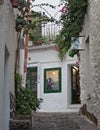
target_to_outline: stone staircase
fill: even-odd
[[[73,113],[72,112],[70,113],[71,112],[66,113],[68,112],[63,113],[63,112],[58,113],[54,112],[56,113],[51,113],[35,112],[37,113],[33,113],[32,130],[98,130],[95,125],[91,123],[83,117],[76,113],[77,112]]]
[[[25,116],[19,115],[21,116],[16,116],[16,119],[10,119],[9,126],[9,130],[32,130],[32,116]]]
[[[66,114],[61,112],[62,113],[55,113],[57,112],[53,113],[43,113],[39,112],[41,113],[34,113],[33,120],[33,126],[32,130],[80,130],[80,128],[77,123],[75,123],[71,120],[69,118]]]
[[[81,104],[71,104],[73,105],[69,105],[69,108],[68,106],[67,112],[74,112],[79,113],[79,110],[81,106]]]

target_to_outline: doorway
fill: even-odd
[[[74,104],[80,104],[80,84],[79,80],[80,82],[79,71],[79,67],[74,65],[71,67],[71,84],[72,88],[71,91],[72,89],[71,103]]]
[[[37,67],[28,67],[27,69],[26,82],[26,87],[32,89],[34,93],[34,94],[37,98]]]

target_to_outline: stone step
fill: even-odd
[[[78,113],[81,106],[81,104],[72,104],[71,106],[70,104],[67,110],[67,112],[77,112]]]
[[[69,105],[70,110],[72,108],[80,108],[81,106],[81,104],[73,104]]]
[[[65,113],[36,113],[34,116],[33,123],[34,121],[33,128],[35,130],[73,130],[75,127],[75,130],[80,130],[78,125],[71,120],[69,118]]]
[[[71,112],[67,113],[68,112],[63,113],[64,112],[58,113],[45,113],[37,112],[39,113],[34,113],[33,120],[33,129],[31,130],[97,130],[97,129],[94,125],[89,122],[84,118],[82,117],[78,114],[73,112],[74,113],[69,113]],[[72,109],[72,106],[71,107]]]

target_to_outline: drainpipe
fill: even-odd
[[[27,29],[27,33],[25,39],[25,49],[24,62],[24,79],[26,82],[26,77],[27,69],[27,65],[28,51],[28,42],[29,40],[28,31]],[[28,20],[29,20],[30,14],[30,4],[29,4],[27,16],[28,16],[27,19]],[[28,3],[30,3],[30,0],[28,0]],[[23,83],[26,84],[26,83],[27,82]]]
[[[28,35],[27,33],[25,40],[25,49],[24,62],[24,73],[28,72],[27,71],[27,64],[28,52],[28,43],[29,37],[28,39]]]

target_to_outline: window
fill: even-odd
[[[49,69],[44,69],[44,93],[48,93],[61,92],[61,68],[47,68]]]

